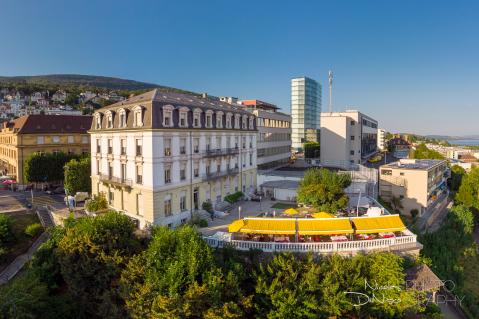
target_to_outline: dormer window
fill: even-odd
[[[109,110],[106,114],[107,120],[107,128],[113,128],[113,115]]]
[[[212,128],[213,126],[213,111],[209,110],[207,112],[206,110],[205,125],[208,128]]]
[[[235,129],[239,129],[240,127],[240,118],[241,116],[239,114],[235,114],[235,118],[234,127]]]
[[[166,105],[164,106],[163,107],[163,126],[166,127],[172,127],[173,125],[173,111],[174,107],[171,105]]]
[[[188,127],[188,108],[184,107],[181,107],[179,111],[179,127]]]
[[[194,110],[193,119],[193,127],[198,128],[202,127],[201,126],[201,122],[200,120],[201,112],[202,112],[201,109],[196,109]]]
[[[220,111],[216,113],[216,128],[222,128],[222,121],[223,113]]]
[[[243,115],[242,120],[242,129],[247,129],[247,116],[245,115]]]
[[[133,113],[134,111],[134,125],[135,127],[139,127],[143,126],[143,109],[141,106],[137,106],[136,108],[135,106]]]
[[[97,129],[101,129],[101,114],[96,114],[95,119],[95,128]]]
[[[126,127],[127,118],[126,117],[126,111],[124,109],[120,109],[118,112],[119,116],[119,127],[124,128],[122,127]]]

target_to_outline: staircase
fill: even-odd
[[[55,225],[51,217],[49,210],[45,207],[43,207],[39,206],[36,211],[37,215],[39,218],[41,223],[44,228],[54,227]]]

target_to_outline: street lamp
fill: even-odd
[[[261,202],[262,198],[263,197],[259,196],[260,208],[260,213],[262,210],[262,203]]]
[[[238,219],[241,219],[241,206],[239,206],[238,209]]]

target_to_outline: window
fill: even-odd
[[[250,129],[254,129],[254,118],[252,117],[250,117],[249,122],[249,127]]]
[[[350,138],[351,141],[354,141],[355,140],[355,136],[353,135],[351,135]]]
[[[211,147],[211,141],[209,137],[207,137],[206,140],[206,150],[207,152],[210,151]]]
[[[108,165],[108,177],[110,180],[113,176],[113,166],[111,162],[109,162]]]
[[[52,153],[55,154],[55,155],[60,154],[60,150],[53,150]]]
[[[221,148],[221,137],[216,137],[216,149],[219,151]]]
[[[182,181],[186,180],[186,170],[185,166],[182,166],[180,169],[180,180]]]
[[[231,116],[232,116],[231,114],[227,114],[226,117],[226,128],[231,128]]]
[[[186,211],[186,192],[182,192],[180,196],[180,210],[183,211],[181,212]]]
[[[392,170],[381,170],[381,175],[392,175]]]
[[[211,128],[212,126],[212,114],[208,113],[206,115],[206,126],[207,128]]]
[[[163,114],[163,126],[168,127],[172,127],[173,125],[172,114],[172,110],[170,109],[164,109]]]
[[[165,217],[170,216],[172,215],[171,204],[171,196],[167,196],[166,198],[165,196],[164,205]]]
[[[142,119],[143,111],[141,107],[136,107],[134,111],[134,125],[135,127],[139,127],[143,126],[143,125]]]
[[[96,171],[97,175],[100,175],[101,173],[100,164],[101,166],[100,161],[101,160],[97,160],[96,163]]]
[[[199,153],[199,138],[194,138],[193,143],[194,154],[195,153]]]
[[[197,177],[199,177],[199,165],[200,164],[196,163],[194,165],[194,175],[195,179]]]
[[[354,150],[350,150],[350,155],[354,155]]]
[[[201,126],[200,118],[201,114],[202,111],[200,109],[196,109],[194,112],[193,122],[193,126],[196,128],[200,128]]]
[[[242,129],[247,129],[247,118],[248,117],[244,116],[242,118]]]
[[[142,177],[143,173],[142,166],[140,165],[136,165],[136,183],[138,184],[142,184]]]
[[[216,115],[216,128],[222,128],[222,114],[224,113],[220,112],[217,112]]]
[[[240,115],[238,114],[235,115],[235,120],[234,127],[235,129],[239,129],[240,127]]]
[[[206,173],[207,175],[210,174],[210,165],[211,164],[207,163],[206,168]]]
[[[108,139],[108,154],[112,154],[113,152],[113,146],[112,139]]]
[[[171,139],[167,138],[165,138],[164,141],[164,155],[167,156],[171,156]]]
[[[74,136],[69,136],[67,137],[67,141],[69,144],[73,144],[74,142]]]
[[[99,114],[97,114],[95,118],[95,124],[96,122],[95,127],[97,129],[101,129],[101,115]]]
[[[37,144],[44,144],[44,136],[37,136]]]
[[[110,205],[113,205],[114,197],[114,191],[111,189],[109,189],[109,193],[108,200]]]
[[[186,154],[186,138],[181,138],[180,141],[180,154]]]
[[[250,153],[249,156],[249,165],[252,166],[253,164],[253,154]]]
[[[171,170],[168,168],[164,170],[165,180],[165,184],[171,183]]]
[[[124,111],[123,109],[119,111],[119,127],[126,127],[126,114],[125,109]]]
[[[218,164],[217,163],[216,172],[220,172],[221,170],[221,166],[222,165]]]
[[[121,180],[124,181],[125,181],[126,177],[126,165],[127,164],[123,163],[121,165]]]
[[[52,142],[55,143],[59,143],[60,141],[60,137],[58,136],[53,136],[52,138]]]
[[[136,196],[136,200],[137,214],[141,216],[143,216],[144,212],[143,205],[143,198],[142,194],[137,194]]]
[[[126,139],[121,139],[121,155],[126,155],[127,146],[126,145]]]
[[[81,143],[84,144],[88,144],[89,142],[89,137],[87,136],[82,136]]]
[[[252,136],[249,140],[249,148],[250,148],[254,147],[252,145],[253,138]]]
[[[404,172],[400,172],[400,176],[404,176]]]
[[[235,149],[238,149],[238,137],[235,137]]]
[[[245,149],[246,147],[246,137],[242,137],[242,148]]]
[[[110,113],[108,113],[107,116],[107,128],[113,128],[113,115]]]
[[[140,139],[136,139],[136,156],[142,156],[142,140]]]
[[[182,127],[187,127],[187,112],[184,111],[180,111],[179,120],[179,126]]]
[[[96,153],[100,154],[101,152],[101,144],[100,139],[96,139]]]
[[[354,126],[355,125],[355,121],[353,120],[351,120],[350,123],[351,126]]]

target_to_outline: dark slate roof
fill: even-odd
[[[92,116],[60,115],[25,115],[6,124],[7,126],[17,130],[18,134],[42,134],[49,133],[47,134],[62,133],[73,133],[86,134],[91,125],[92,121]]]
[[[427,265],[422,264],[417,266],[410,268],[406,270],[406,284],[407,288],[411,288],[416,290],[423,291],[437,290],[444,285],[443,283],[434,273]]]
[[[162,104],[170,104],[177,106],[198,107],[207,109],[237,112],[250,115],[251,113],[245,111],[242,105],[234,105],[215,99],[208,97],[204,98],[200,96],[190,94],[162,92],[155,88],[154,90],[135,96],[103,108],[100,111],[111,109],[117,109],[125,105],[127,105],[144,102],[159,102]]]

